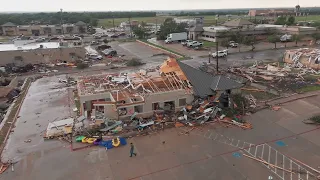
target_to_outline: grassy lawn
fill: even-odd
[[[0,35],[0,42],[4,42],[8,41],[8,37],[1,37]]]
[[[302,93],[307,92],[320,90],[320,86],[318,85],[309,85],[311,86],[306,86],[296,90],[298,91],[296,92],[301,92]]]
[[[216,42],[205,41],[201,41],[203,42],[203,47],[215,47],[216,46]]]
[[[295,17],[295,20],[298,21],[320,21],[320,15],[311,15],[309,16],[301,16]]]
[[[158,16],[156,17],[132,17],[131,20],[136,20],[140,22],[152,23],[156,23],[157,22],[158,24],[162,24],[165,19],[169,17],[170,16]],[[103,27],[109,28],[113,27],[113,19],[111,18],[109,19],[100,19],[98,23],[98,26],[105,26]],[[128,20],[128,18],[115,18],[114,21],[115,26],[119,26],[121,22],[129,21]]]

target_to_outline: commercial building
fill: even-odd
[[[174,59],[169,58],[161,65],[160,69],[150,72],[143,70],[137,73],[133,73],[107,74],[88,77],[83,77],[78,79],[77,89],[80,102],[80,112],[85,116],[97,120],[102,120],[106,117],[112,119],[124,119],[132,116],[149,117],[158,111],[163,111],[174,112],[179,111],[188,104],[192,102],[195,96],[205,98],[216,95],[218,91],[223,91],[238,88],[243,85],[223,76],[214,76],[189,66]]]
[[[298,49],[286,50],[284,54],[284,58],[283,59],[285,63],[288,63],[293,65],[296,67],[306,67],[311,68],[316,70],[320,70],[320,49],[310,48],[302,48]]]
[[[178,111],[188,103],[192,103],[193,97],[191,86],[189,82],[174,59],[169,59],[160,67],[160,71],[148,72],[142,69],[139,73],[125,74],[107,74],[95,76],[79,78],[77,87],[80,103],[80,111],[87,117],[92,117],[97,120],[107,117],[111,119],[120,119],[129,117],[136,114],[142,117],[147,117],[153,114],[153,112],[159,110]]]
[[[278,17],[276,16],[289,15],[295,15],[295,11],[292,9],[269,9],[265,10],[249,10],[248,16],[274,16]]]
[[[272,30],[276,31],[280,34],[290,34],[309,35],[317,33],[317,29],[313,27],[299,26],[286,26],[282,25],[264,24],[260,24],[256,25],[248,20],[242,19],[234,19],[226,22],[220,26],[212,26],[208,27],[196,26],[190,28],[188,38],[194,40],[203,40],[215,42],[223,40],[230,33],[238,33],[241,35],[249,36],[256,35],[256,36],[261,35],[265,35]]]
[[[60,62],[73,62],[79,59],[84,59],[86,52],[85,48],[76,46],[73,46],[73,42],[69,44],[65,42],[52,42],[36,43],[32,41],[15,41],[15,44],[0,44],[0,66],[5,66],[6,64],[13,63],[17,66],[23,66],[27,64],[39,64],[44,63],[46,64]]]
[[[10,22],[8,22],[2,25],[2,34],[6,36],[12,36],[23,35],[27,36],[32,35],[36,36],[43,35],[50,35],[71,34],[79,34],[86,33],[87,31],[87,24],[81,21],[78,22],[74,24],[70,24],[56,25],[17,25]]]

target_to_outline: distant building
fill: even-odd
[[[293,15],[295,14],[294,10],[288,9],[269,9],[267,10],[249,10],[248,16],[272,16],[289,15]]]
[[[289,34],[310,35],[316,33],[317,29],[315,27],[297,26],[286,26],[282,25],[264,24],[260,24],[256,25],[248,20],[242,19],[235,19],[230,21],[225,22],[222,26],[208,26],[210,27],[194,26],[189,29],[188,38],[192,40],[203,40],[215,42],[225,39],[227,33],[238,33],[242,35],[249,36],[256,35],[254,36],[265,35],[271,30],[277,31],[280,34]]]
[[[10,22],[8,22],[2,25],[2,34],[6,36],[29,35],[39,36],[40,35],[50,35],[71,34],[78,34],[87,33],[87,24],[81,21],[78,22],[74,24],[63,24],[62,26],[58,25],[17,25]]]
[[[184,17],[184,19],[180,18],[174,18],[174,21],[177,23],[185,23],[189,26],[194,26],[198,25],[199,26],[203,26],[204,22],[204,17],[196,17],[192,18],[185,19]]]

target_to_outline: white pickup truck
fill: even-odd
[[[222,50],[224,51],[218,51],[218,53],[216,52],[212,53],[212,57],[217,57],[218,54],[218,57],[226,57],[228,55],[228,51],[226,50]]]
[[[184,46],[185,46],[189,43],[194,41],[191,40],[185,40],[187,41],[183,41],[180,43]]]
[[[202,42],[194,41],[187,43],[187,47],[196,47],[201,46],[204,44]]]

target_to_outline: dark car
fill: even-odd
[[[106,44],[104,44],[102,45],[97,46],[96,50],[97,49],[98,50],[102,50],[109,49],[112,47]]]
[[[117,38],[119,36],[116,34],[114,34],[109,37],[113,38]]]
[[[117,51],[112,49],[106,49],[103,51],[101,52],[106,56],[112,56],[112,57],[117,55]]]

